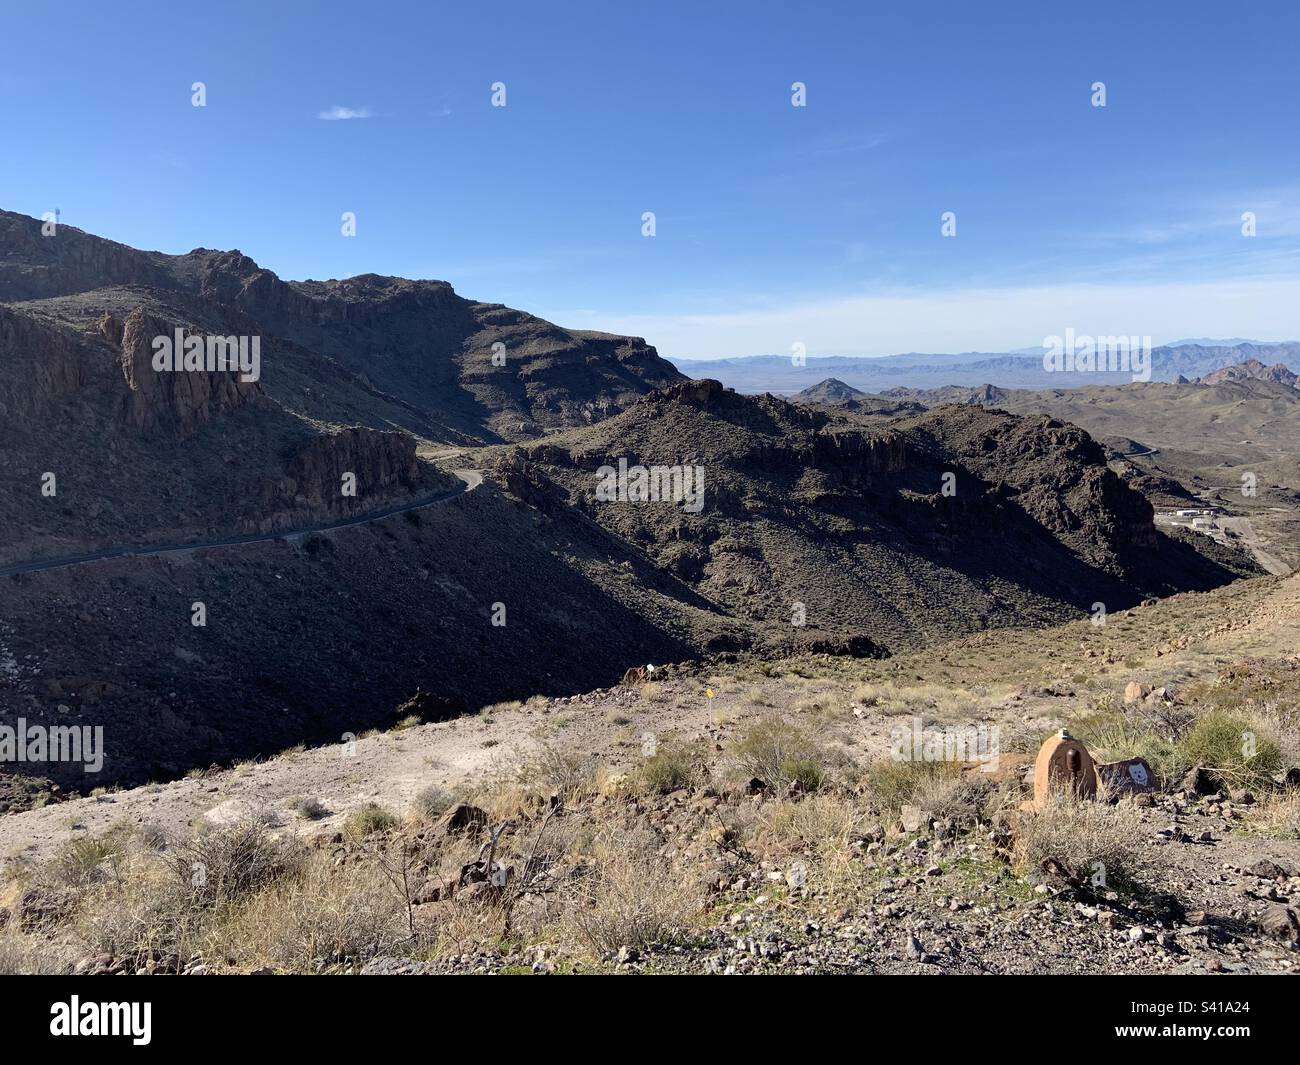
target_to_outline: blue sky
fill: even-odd
[[[306,4],[15,4],[3,0],[7,63],[0,70],[0,207],[35,215],[58,207],[64,222],[137,246],[179,253],[197,246],[238,248],[286,278],[330,278],[367,272],[447,279],[464,295],[527,309],[567,325],[637,333],[676,358],[782,352],[801,342],[812,355],[1023,348],[1051,333],[1152,334],[1156,343],[1191,335],[1300,338],[1300,76],[1293,58],[1300,13],[1295,4],[761,4]],[[356,212],[357,237],[339,235],[341,212]],[[792,82],[807,83],[807,107],[790,106]],[[957,236],[940,237],[942,212],[956,212]],[[207,84],[207,107],[190,106],[192,82]],[[1258,236],[1241,235],[1241,212],[1256,212]],[[491,107],[490,85],[505,82],[507,107]],[[1107,107],[1091,106],[1093,82],[1106,82]],[[642,212],[656,212],[656,236],[641,236]],[[338,107],[367,117],[323,119]]]

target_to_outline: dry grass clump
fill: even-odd
[[[1127,804],[1111,805],[1101,802],[1079,799],[1063,792],[1049,796],[1042,808],[1023,818],[1018,828],[1013,857],[1014,865],[1025,874],[1055,863],[1071,878],[1079,882],[1094,881],[1111,888],[1136,887],[1149,881],[1155,864],[1154,853],[1147,845],[1148,832],[1137,809]]]
[[[968,690],[948,685],[932,683],[913,683],[901,684],[888,680],[859,684],[852,690],[852,702],[884,715],[918,714],[945,719],[968,716],[973,705],[988,704],[996,700],[997,695],[983,688]]]
[[[561,925],[570,938],[601,954],[617,951],[622,946],[640,948],[678,938],[703,904],[703,894],[666,861],[655,854],[653,838],[648,834],[624,834],[610,831],[602,836],[594,846],[592,868],[569,888]]]
[[[862,782],[882,813],[894,815],[903,804],[919,805],[915,800],[920,790],[940,781],[954,780],[961,775],[960,766],[952,762],[886,758],[870,763],[862,773]]]
[[[0,929],[0,976],[25,975],[61,975],[70,972],[76,960],[75,951],[67,944],[27,934],[13,928]]]
[[[411,814],[418,820],[434,821],[448,811],[457,801],[453,793],[437,785],[428,785],[420,790],[413,800]]]
[[[777,715],[771,714],[758,719],[733,744],[730,753],[731,759],[743,774],[756,778],[771,786],[783,789],[796,785],[806,791],[816,790],[826,780],[829,760],[826,750],[807,732]]]
[[[974,823],[986,814],[999,789],[986,775],[978,771],[965,771],[957,773],[925,775],[919,778],[913,791],[911,802],[935,817],[967,825]]]
[[[59,849],[45,873],[57,883],[72,888],[86,888],[95,883],[118,877],[130,840],[124,832],[111,831],[97,837],[86,836],[70,840]]]
[[[764,804],[748,831],[747,847],[778,863],[800,859],[806,862],[807,880],[834,893],[851,886],[853,880],[855,843],[880,830],[878,820],[858,796],[839,791],[825,791],[797,800],[785,800]]]
[[[298,876],[280,879],[232,910],[214,929],[211,937],[218,953],[240,959],[241,965],[268,966],[298,973],[349,962],[357,963],[391,950],[409,937],[406,904],[377,864],[358,862],[336,868],[327,855],[314,856]]]
[[[796,853],[813,854],[826,852],[837,853],[847,851],[853,841],[862,837],[877,822],[856,797],[848,794],[826,792],[797,800],[783,800],[763,805],[753,829],[753,844],[770,856],[784,856]]]
[[[121,855],[116,876],[91,884],[82,895],[70,922],[77,936],[94,951],[119,956],[186,956],[206,949],[214,929],[232,909],[273,884],[300,876],[305,854],[297,843],[276,840],[262,823],[251,821],[201,832],[171,852],[161,855],[138,849]]]
[[[469,787],[463,798],[486,811],[493,822],[514,818],[524,811],[532,811],[552,803],[564,806],[577,806],[585,799],[600,793],[604,781],[601,763],[593,755],[560,750],[548,744],[539,744],[514,767],[504,766]]]
[[[291,807],[296,815],[305,820],[316,821],[328,815],[329,809],[316,797],[300,797],[291,801]]]
[[[1267,794],[1250,809],[1245,825],[1248,832],[1273,839],[1300,839],[1300,788],[1289,788]]]
[[[207,941],[206,930],[211,914],[189,881],[177,875],[178,870],[166,863],[136,855],[120,881],[96,886],[85,894],[72,922],[77,938],[86,944],[92,953],[106,953],[115,957],[168,956],[185,957],[204,948]]]
[[[262,824],[250,821],[201,832],[187,841],[168,857],[167,862],[177,882],[188,887],[194,902],[199,905],[216,905],[230,902],[260,889],[274,880],[294,874],[301,868],[303,852],[299,844],[274,838]]]
[[[1172,785],[1189,767],[1186,757],[1179,749],[1179,741],[1191,725],[1194,716],[1182,706],[1152,709],[1140,704],[1118,707],[1110,695],[1097,702],[1092,710],[1072,719],[1068,730],[1102,762],[1141,757],[1147,762],[1164,786]]]

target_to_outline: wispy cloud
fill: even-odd
[[[318,118],[327,121],[334,121],[371,118],[374,114],[371,108],[367,107],[352,108],[336,105],[329,109],[319,112]]]

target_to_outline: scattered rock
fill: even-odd
[[[1252,865],[1248,871],[1254,876],[1267,880],[1277,880],[1284,879],[1292,875],[1287,868],[1270,859],[1261,859]]]
[[[1294,907],[1275,903],[1268,906],[1258,920],[1258,925],[1261,931],[1268,936],[1294,945],[1300,942],[1300,915]]]

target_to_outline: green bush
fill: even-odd
[[[913,803],[920,793],[931,789],[938,781],[961,778],[961,768],[957,763],[941,761],[905,760],[889,758],[877,761],[867,768],[864,777],[868,790],[882,813],[895,814],[901,806]]]
[[[640,774],[648,789],[654,793],[665,794],[693,786],[699,778],[699,774],[692,749],[679,744],[663,744],[641,765]]]
[[[400,822],[397,816],[375,803],[369,803],[350,813],[344,823],[344,833],[352,838],[359,839],[397,826]]]
[[[1191,730],[1178,745],[1179,754],[1189,766],[1203,766],[1213,769],[1232,785],[1239,787],[1267,785],[1271,777],[1283,769],[1283,753],[1275,741],[1262,735],[1247,721],[1219,711],[1212,711],[1199,719]]]
[[[776,715],[768,715],[753,724],[734,744],[730,755],[744,773],[779,788],[797,784],[805,790],[815,790],[825,782],[827,771],[827,754],[821,745],[804,731]]]

